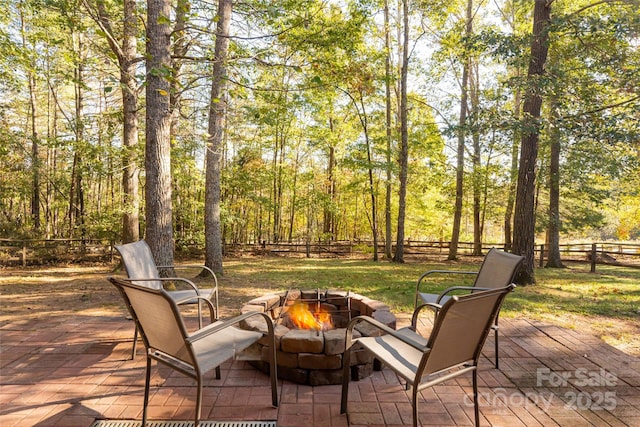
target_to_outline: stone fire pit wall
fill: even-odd
[[[349,319],[361,315],[370,316],[392,328],[396,329],[396,317],[391,313],[388,305],[361,295],[339,290],[316,291],[290,290],[289,291],[261,296],[250,301],[242,307],[242,312],[255,311],[269,313],[275,324],[278,377],[300,384],[317,385],[342,384],[342,357],[344,352],[346,328]],[[332,314],[335,329],[324,331],[289,328],[286,313],[288,307],[301,299],[308,303],[312,312],[318,296],[323,308]],[[352,350],[351,361],[351,379],[359,380],[370,375],[374,367],[373,359],[368,352],[356,344]],[[261,355],[258,361],[250,361],[254,366],[268,373],[268,364],[267,339],[258,341],[249,352]],[[252,317],[240,325],[244,329],[268,332],[263,318]],[[354,329],[354,337],[379,334],[378,330],[365,323],[361,323]]]

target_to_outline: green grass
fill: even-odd
[[[430,269],[477,270],[478,264],[461,263],[457,264],[408,262],[404,264],[348,259],[262,258],[244,258],[225,261],[225,275],[221,280],[223,286],[227,277],[233,277],[234,282],[244,283],[249,288],[269,289],[275,291],[292,288],[309,289],[336,289],[349,290],[389,304],[395,311],[408,312],[412,311],[416,282],[421,273]],[[598,266],[598,273],[590,273],[588,264],[574,263],[563,269],[536,269],[537,285],[521,286],[506,299],[501,316],[512,317],[523,316],[534,318],[572,314],[583,316],[602,316],[627,320],[638,320],[640,316],[640,269],[610,266]],[[429,281],[429,288],[435,293],[449,286],[460,284],[471,285],[473,276],[439,276]]]

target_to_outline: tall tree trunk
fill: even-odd
[[[401,144],[399,156],[399,166],[400,166],[399,179],[398,217],[396,243],[396,251],[393,258],[394,262],[404,262],[404,235],[406,211],[406,199],[408,172],[408,110],[407,89],[409,37],[409,19],[408,0],[402,0],[403,16],[402,67],[401,65],[400,94],[400,128]]]
[[[549,181],[549,202],[547,238],[547,243],[548,255],[546,267],[555,268],[563,268],[560,252],[559,243],[560,221],[559,207],[560,205],[560,154],[561,150],[560,133],[557,122],[559,109],[557,95],[553,95],[551,99],[551,107],[550,146]]]
[[[146,214],[146,237],[156,262],[160,265],[172,265],[174,249],[172,215],[172,197],[170,154],[170,132],[171,112],[169,107],[170,86],[167,74],[171,73],[170,42],[171,29],[168,23],[171,13],[171,2],[167,0],[147,0],[147,50],[146,55],[147,77],[146,96],[147,100],[146,117],[146,142],[145,149],[146,190],[145,194]]]
[[[220,210],[221,199],[220,194],[221,158],[223,147],[224,114],[226,105],[224,92],[226,83],[226,63],[229,40],[229,33],[232,10],[232,0],[218,0],[218,20],[217,24],[211,93],[207,148],[206,163],[205,223],[205,234],[206,254],[205,264],[215,272],[220,274],[224,273],[222,259],[223,255]]]
[[[124,120],[123,133],[123,172],[122,176],[123,190],[123,216],[122,220],[123,228],[122,235],[123,243],[133,242],[139,240],[139,215],[140,207],[139,184],[139,168],[136,162],[136,150],[139,144],[138,131],[138,91],[135,76],[136,69],[135,62],[137,51],[137,29],[136,0],[124,0],[124,34],[122,52],[122,60],[120,64],[120,73]]]
[[[136,152],[139,142],[138,132],[139,128],[138,113],[138,90],[136,78],[138,17],[136,0],[123,0],[123,30],[121,47],[117,42],[118,38],[111,25],[111,19],[105,7],[105,3],[101,1],[96,2],[96,15],[88,1],[83,2],[87,10],[101,28],[105,35],[110,48],[118,60],[122,96],[123,118],[122,182],[122,242],[127,243],[137,241],[140,237],[139,213],[140,209],[139,182],[139,167],[136,161]]]
[[[82,34],[75,34],[77,45],[78,62],[74,70],[75,102],[75,127],[74,131],[75,135],[75,150],[74,155],[72,184],[70,194],[70,235],[73,235],[76,228],[80,229],[80,235],[83,240],[83,245],[86,237],[85,220],[85,205],[83,176],[84,174],[83,155],[84,137],[84,95],[83,90],[84,84],[84,46]]]
[[[335,230],[335,218],[334,211],[335,207],[336,187],[334,172],[336,160],[335,157],[335,148],[332,142],[330,143],[328,156],[327,169],[327,179],[326,192],[331,204],[324,207],[323,216],[323,232],[326,236],[330,236],[330,240],[336,239]],[[334,123],[333,116],[329,116],[329,130],[332,135],[334,131]]]
[[[481,204],[482,192],[482,184],[480,135],[478,127],[479,99],[479,73],[477,61],[473,60],[473,64],[470,68],[471,107],[473,120],[472,131],[473,152],[472,161],[473,208],[473,255],[478,256],[482,255],[482,238],[483,224],[481,216],[482,202]]]
[[[469,53],[465,47],[463,59],[463,69],[461,87],[461,97],[456,162],[456,194],[454,212],[454,218],[451,241],[449,249],[448,260],[453,260],[457,259],[459,239],[460,235],[463,201],[464,167],[464,157],[466,133],[466,124],[468,112],[468,98],[469,74],[470,62]],[[473,4],[472,0],[467,0],[465,36],[470,36],[472,32],[472,8]]]
[[[386,169],[385,202],[385,258],[392,259],[392,223],[391,212],[392,172],[392,159],[391,155],[392,139],[392,131],[391,126],[392,122],[391,97],[391,48],[389,18],[389,9],[388,0],[384,0],[384,21],[385,43],[385,87],[386,115],[385,119],[386,135]]]
[[[524,284],[535,284],[534,264],[535,234],[535,212],[534,208],[536,168],[540,127],[539,122],[542,102],[540,77],[543,73],[548,51],[548,25],[550,18],[552,1],[546,0],[535,0],[533,24],[533,34],[528,72],[528,86],[525,95],[523,110],[523,118],[524,122],[520,157],[514,221],[514,231],[513,252],[525,257],[524,265],[516,276],[517,283]]]
[[[367,161],[369,185],[369,189],[371,201],[371,226],[373,241],[373,261],[378,261],[378,228],[377,215],[376,198],[373,175],[373,166],[371,142],[369,136],[367,116],[363,100],[364,94],[360,93],[360,107],[362,111],[361,119],[364,132],[367,151]]]
[[[289,243],[292,243],[293,239],[292,240],[294,229],[295,218],[297,199],[297,184],[298,172],[300,169],[300,148],[299,145],[296,149],[296,156],[293,171],[292,191],[290,213],[288,234],[287,238]]]
[[[40,176],[39,145],[39,139],[36,119],[37,115],[36,88],[36,80],[35,61],[32,61],[29,68],[27,77],[29,94],[30,107],[31,139],[31,156],[32,178],[31,186],[32,190],[30,215],[31,213],[33,231],[38,233],[40,229]],[[22,8],[20,8],[20,15],[22,47],[27,52],[27,34],[26,25]]]
[[[515,199],[515,195],[517,186],[518,166],[518,157],[520,145],[520,131],[514,128],[513,141],[511,152],[511,158],[510,177],[508,191],[507,201],[505,209],[504,230],[504,237],[505,245],[504,249],[507,251],[512,251],[512,222]],[[516,120],[520,120],[521,97],[521,93],[520,89],[516,89],[514,96],[514,117]]]

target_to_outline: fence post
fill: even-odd
[[[542,244],[540,246],[540,257],[539,266],[541,269],[544,265],[544,254],[545,246],[546,245]]]
[[[22,248],[22,266],[25,267],[26,267],[26,260],[27,246],[26,248],[27,242],[25,241],[23,241]]]
[[[591,273],[595,273],[596,271],[596,261],[597,247],[596,243],[592,243],[591,252],[591,267],[590,271]]]

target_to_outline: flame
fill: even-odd
[[[328,330],[333,328],[331,314],[321,309],[313,314],[309,309],[308,304],[301,302],[296,302],[289,308],[288,313],[290,318],[296,327],[300,329],[305,329]]]

